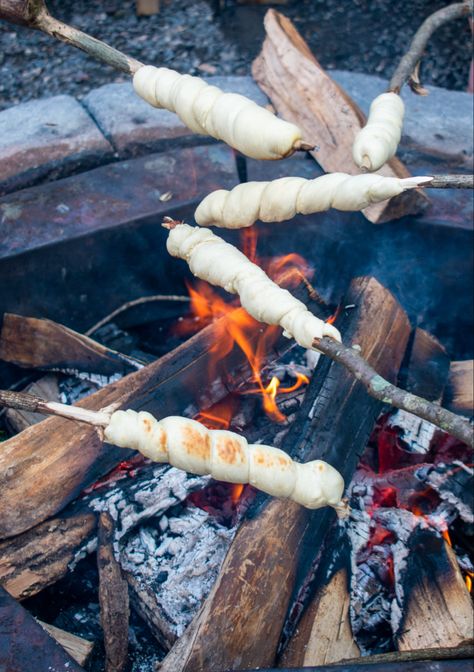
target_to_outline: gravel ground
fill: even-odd
[[[162,13],[152,17],[136,17],[133,3],[120,0],[51,0],[48,4],[53,15],[103,40],[145,62],[162,65],[193,74],[249,74],[252,60],[258,52],[263,38],[263,16],[269,5],[236,6],[236,0],[227,0],[220,16],[214,18],[210,3],[203,0],[162,0]],[[415,0],[400,2],[388,0],[289,0],[285,5],[275,5],[293,20],[323,66],[375,74],[389,78],[399,57],[408,44],[414,31],[429,13],[449,3],[442,0]],[[0,109],[34,98],[66,93],[80,97],[93,88],[112,81],[124,81],[125,77],[79,52],[40,33],[2,22],[0,26]],[[471,53],[471,34],[467,20],[458,20],[438,30],[428,48],[422,69],[422,82],[459,90],[466,89]]]

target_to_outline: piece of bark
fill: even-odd
[[[149,16],[154,15],[160,12],[160,0],[136,0],[135,4],[136,8],[136,12],[137,16]]]
[[[113,520],[108,512],[102,512],[99,517],[99,526],[97,558],[99,574],[99,592],[100,616],[104,637],[104,646],[106,655],[105,668],[106,672],[122,672],[127,665],[128,651],[128,636],[129,608],[128,585],[122,574],[120,566],[114,556],[113,543]]]
[[[83,672],[83,668],[79,666],[76,662],[13,597],[0,587],[0,671],[5,672],[26,672],[32,670],[36,672]]]
[[[112,350],[81,334],[50,320],[27,317],[6,313],[3,318],[3,323],[0,335],[0,358],[21,367],[45,370],[53,370],[89,372],[106,376],[111,376],[117,373],[124,375],[140,368],[141,363],[132,358]]]
[[[51,519],[16,537],[0,543],[0,584],[15,598],[24,599],[33,595],[62,578],[67,572],[79,549],[95,539],[97,523],[96,516],[93,512],[80,512],[67,517]]]
[[[414,584],[405,589],[410,591],[403,620],[397,638],[397,647],[401,652],[440,646],[445,647],[455,647],[473,641],[473,630],[474,616],[471,598],[462,576],[453,549],[442,539],[434,539],[432,534],[428,542],[421,542],[411,551],[408,562],[412,564],[407,572],[408,580]]]
[[[132,451],[104,445],[100,433],[92,426],[51,416],[3,443],[0,456],[0,539],[10,537],[29,529],[55,514],[76,497],[82,489],[93,483],[117,464],[131,455]],[[222,327],[218,322],[206,328],[167,355],[78,402],[77,406],[95,410],[110,406],[149,411],[157,417],[181,414],[184,408],[194,403],[200,408],[210,405],[228,391],[219,381],[241,368],[245,360],[240,349],[234,349],[218,367],[211,391],[204,389],[203,381],[208,380],[209,351],[214,347],[216,335]],[[281,348],[291,347],[287,341]]]
[[[55,626],[45,623],[37,618],[37,621],[50,636],[54,638],[56,642],[62,646],[66,651],[79,665],[84,666],[86,663],[94,647],[94,643],[81,637],[74,635]]]
[[[213,669],[243,669],[272,666],[296,578],[320,548],[334,514],[327,509],[311,512],[286,501],[272,500],[258,517],[244,522],[235,537],[214,587],[199,613],[163,662],[161,672],[197,672]],[[335,466],[349,483],[383,404],[366,395],[365,388],[342,367],[326,358],[321,358],[307,392],[300,411],[282,446],[300,461],[323,459]],[[358,308],[344,316],[338,324],[346,342],[360,345],[363,355],[389,379],[395,380],[407,344],[410,328],[406,315],[392,295],[373,278],[364,278],[353,281],[344,305],[355,304]]]
[[[365,124],[366,119],[361,110],[342,88],[325,72],[289,19],[270,8],[265,17],[266,37],[260,54],[253,63],[252,74],[257,82],[268,96],[281,117],[296,124],[302,130],[304,140],[317,145],[311,154],[326,172],[343,172],[360,175],[361,171],[352,158],[352,146],[356,135]],[[392,199],[370,206],[362,212],[372,223],[380,223],[422,211],[428,200],[424,194],[415,190],[409,190]],[[410,176],[409,171],[395,156],[377,172],[382,175],[403,178]]]
[[[455,412],[464,414],[470,417],[474,414],[474,360],[467,360],[463,361],[455,361],[451,363],[449,374],[449,379],[446,397],[446,407]]]
[[[353,638],[349,615],[350,597],[348,587],[348,580],[346,568],[341,568],[331,579],[328,584],[320,589],[304,614],[293,637],[279,662],[279,667],[313,666],[334,663],[350,658],[357,658],[361,655]]]
[[[433,335],[422,329],[416,328],[414,334],[404,384],[406,390],[431,401],[441,401],[450,368],[450,360],[443,345]]]

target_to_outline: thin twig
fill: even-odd
[[[468,1],[449,5],[431,14],[422,24],[413,38],[408,50],[402,58],[390,81],[388,90],[398,94],[406,81],[411,79],[417,65],[422,57],[429,39],[434,32],[442,25],[455,19],[467,16],[472,12],[472,0]],[[414,81],[413,90],[420,93],[417,89],[421,88],[421,83]]]
[[[178,302],[190,302],[190,296],[178,295],[150,295],[152,296],[141,297],[130,301],[123,304],[88,329],[85,333],[86,336],[90,336],[103,326],[108,323],[118,315],[133,307],[151,302],[169,301]]]
[[[468,445],[474,448],[474,434],[472,426],[466,419],[427,400],[404,390],[390,383],[376,372],[357,350],[337,342],[331,338],[325,337],[321,339],[315,339],[313,344],[316,349],[344,366],[364,385],[371,396],[383,402],[404,410],[432,423]]]
[[[427,188],[444,189],[450,188],[455,189],[474,189],[474,175],[437,175],[432,177],[431,181],[418,185],[421,187]]]

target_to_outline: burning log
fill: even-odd
[[[0,334],[0,359],[21,367],[33,369],[89,372],[109,377],[117,373],[125,375],[142,367],[142,363],[132,358],[110,349],[89,338],[51,320],[32,318],[6,313],[3,317],[2,328]]]
[[[269,97],[277,110],[283,117],[298,124],[307,138],[318,138],[318,151],[310,152],[327,173],[342,171],[357,175],[361,170],[350,160],[353,139],[364,123],[364,114],[341,88],[327,75],[293,25],[287,18],[273,10],[268,10],[265,19],[266,36],[262,51],[253,64],[253,76]],[[364,210],[365,216],[374,223],[379,223],[420,211],[426,203],[426,196],[413,190],[398,196],[390,201],[372,205]],[[394,158],[379,172],[386,177],[407,178],[411,175],[398,159]]]
[[[161,672],[186,672],[224,668],[245,668],[271,665],[274,661],[281,631],[299,570],[308,563],[308,557],[319,553],[331,518],[327,512],[315,513],[309,516],[306,510],[278,501],[272,501],[258,517],[245,521],[240,528],[228,553],[216,583],[198,615],[164,661]],[[350,479],[381,407],[380,402],[367,397],[362,386],[343,368],[324,358],[319,363],[297,418],[284,440],[283,447],[300,460],[319,458],[327,458],[340,469],[346,479]],[[405,315],[392,296],[373,279],[364,279],[353,282],[345,301],[358,307],[343,317],[341,327],[348,340],[360,345],[362,352],[390,378],[395,377],[408,339],[409,326]],[[221,625],[215,628],[216,617]]]
[[[471,426],[465,419],[389,383],[361,356],[357,348],[349,347],[342,343],[339,331],[329,324],[321,320],[308,311],[305,305],[275,283],[255,264],[231,244],[225,242],[208,229],[200,229],[165,218],[163,226],[170,230],[166,247],[171,255],[186,260],[194,275],[239,296],[243,307],[254,317],[269,324],[279,324],[288,338],[294,338],[299,345],[317,350],[345,366],[359,380],[363,382],[369,394],[382,401],[408,411],[425,419],[440,427],[468,445],[474,446],[474,438]]]
[[[29,529],[59,511],[81,491],[129,455],[121,449],[110,447],[104,452],[102,440],[93,426],[80,425],[58,418],[49,418],[2,443],[0,457],[0,538],[9,537]],[[75,408],[82,409],[89,418],[88,410],[99,410],[110,405],[148,409],[162,416],[174,411],[180,411],[201,395],[201,404],[204,399],[204,390],[196,390],[199,381],[207,380],[207,360],[210,349],[214,347],[216,335],[225,330],[224,323],[216,322],[161,359],[91,395],[78,403]],[[236,351],[225,359],[230,373],[242,364],[242,355]],[[208,392],[207,403],[213,403],[213,396],[223,391],[218,369],[213,392]],[[28,499],[24,497],[25,488],[29,494]],[[34,411],[30,404],[27,410]]]
[[[327,584],[318,591],[299,623],[294,636],[289,643],[279,663],[279,667],[312,666],[330,664],[351,658],[356,660],[360,655],[359,650],[353,638],[349,615],[350,599],[348,589],[349,582],[346,568],[343,568],[336,572]]]
[[[473,608],[471,598],[460,571],[453,551],[443,538],[421,534],[415,542],[418,546],[412,549],[408,561],[409,567],[406,573],[404,592],[409,594],[408,606],[397,636],[398,649],[403,651],[440,646],[454,647],[473,641]],[[413,582],[413,586],[406,585]]]
[[[104,635],[104,644],[106,655],[106,661],[105,666],[106,672],[122,672],[127,664],[128,638],[129,606],[128,586],[122,575],[121,568],[114,556],[113,541],[113,520],[108,512],[102,512],[99,517],[99,525],[97,558],[99,573],[99,598],[101,623]]]

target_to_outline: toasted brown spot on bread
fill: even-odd
[[[182,443],[187,453],[192,456],[197,457],[203,460],[209,460],[211,451],[210,438],[208,432],[202,433],[189,424],[185,424],[181,431],[182,431]]]
[[[224,462],[228,464],[245,464],[246,458],[245,449],[238,440],[228,436],[224,436],[220,435],[216,447],[219,458]]]
[[[150,419],[148,418],[143,418],[142,421],[143,426],[146,433],[150,433],[152,430],[152,423]]]

